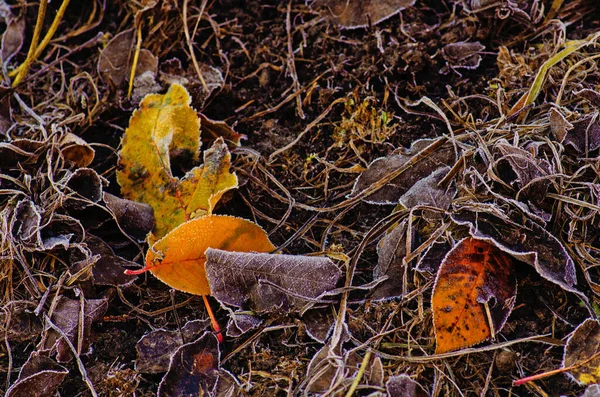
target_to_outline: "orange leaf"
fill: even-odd
[[[516,279],[513,273],[512,257],[486,241],[467,238],[460,241],[445,257],[439,269],[432,297],[433,318],[436,335],[436,353],[442,353],[471,346],[486,340],[492,336],[490,325],[491,320],[494,333],[500,331],[512,309],[516,292]]]
[[[244,219],[229,216],[209,215],[183,223],[153,245],[146,255],[146,267],[133,273],[139,273],[149,270],[160,280],[174,289],[198,295],[210,295],[210,287],[206,278],[205,265],[206,260],[205,251],[209,248],[215,248],[229,251],[248,252],[252,251],[263,252],[269,252],[275,249],[264,230],[254,223]]]

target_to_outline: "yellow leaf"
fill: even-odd
[[[190,107],[190,97],[185,88],[177,84],[173,84],[165,95],[153,94],[146,96],[140,105],[140,109],[134,112],[123,138],[119,161],[120,169],[117,173],[117,179],[123,195],[128,199],[149,204],[153,207],[156,221],[154,232],[155,238],[160,238],[182,223],[192,218],[211,213],[223,193],[238,186],[237,177],[230,172],[230,155],[226,146],[222,139],[217,139],[210,150],[205,151],[204,166],[195,168],[188,172],[183,179],[173,176],[171,168],[171,157],[181,156],[197,160],[200,147],[200,120],[195,110]]]
[[[206,277],[205,268],[206,259],[205,251],[209,248],[241,252],[269,252],[275,249],[264,230],[259,226],[247,220],[230,216],[208,215],[182,224],[160,240],[156,242],[146,255],[146,268],[139,270],[126,272],[130,274],[138,274],[148,270],[164,283],[175,289],[197,295],[209,295],[211,290]]]

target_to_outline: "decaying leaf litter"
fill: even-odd
[[[347,2],[184,2],[119,2],[0,4],[3,21],[0,160],[2,321],[5,343],[0,352],[2,372],[9,374],[0,389],[14,397],[35,389],[43,395],[155,395],[172,396],[201,390],[214,395],[328,394],[333,395],[581,395],[594,393],[598,360],[589,347],[597,343],[598,180],[598,13],[592,1],[529,1],[505,3],[486,1],[393,1]],[[126,276],[123,269],[138,270],[151,253],[168,259],[172,241],[153,252],[149,244],[181,225],[206,219],[238,219],[218,233],[225,240],[244,223],[264,229],[271,245],[260,254],[231,252],[207,238],[206,275],[225,342],[220,344],[212,333],[201,298],[171,289],[151,276]],[[121,163],[127,133],[146,94],[163,95],[178,85],[189,93],[194,141],[190,149],[175,137],[162,148],[165,177],[144,186],[151,170]],[[157,189],[177,198],[188,190],[181,187],[218,152],[231,157],[229,188],[202,196],[208,207],[191,208],[184,199],[183,215],[157,234],[155,202],[132,197],[117,183],[117,173],[130,172],[138,181],[134,193]],[[435,295],[452,274],[464,283],[452,299]],[[482,330],[469,332],[471,310],[475,308]],[[513,387],[513,381],[545,372],[552,374]],[[440,347],[440,335],[453,340],[455,348]],[[457,315],[444,329],[440,313]],[[467,297],[470,309],[456,306]],[[161,136],[179,136],[167,128]]]

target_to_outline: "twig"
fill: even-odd
[[[361,379],[364,374],[366,367],[370,360],[372,352],[371,352],[370,348],[366,353],[364,357],[358,372],[352,383],[351,387],[350,388],[346,394],[346,397],[350,397],[353,396],[355,391],[359,384]]]
[[[182,13],[183,15],[184,32],[186,39],[186,41],[195,70],[201,82],[204,89],[208,94],[209,90],[201,72],[195,55],[192,43],[192,39],[190,36],[187,20],[187,12],[188,0],[184,0]],[[208,1],[209,0],[203,0],[200,7],[200,13],[198,18],[201,19]]]
[[[26,59],[20,67],[21,70],[18,72],[12,84],[12,87],[18,86],[28,72],[30,67],[34,60],[43,24],[48,3],[48,0],[41,0],[39,6],[37,18],[31,43],[28,52]]]
[[[141,26],[141,22],[137,29],[136,46],[130,74],[128,92],[127,97],[130,98],[131,96],[134,84],[134,80],[140,53],[141,49],[142,37]]]

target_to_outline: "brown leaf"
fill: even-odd
[[[329,258],[305,256],[232,252],[213,249],[209,248],[206,252],[206,272],[212,295],[221,302],[236,307],[249,307],[256,311],[260,312],[299,310],[310,301],[335,288],[338,281],[341,276],[341,271]]]
[[[35,315],[34,311],[36,307],[35,302],[17,301],[13,301],[7,303],[0,311],[0,319],[1,329],[6,330],[5,336],[9,341],[20,342],[31,340],[38,337],[42,331],[42,325],[39,317]]]
[[[216,121],[210,119],[200,112],[199,115],[201,122],[201,137],[203,141],[208,140],[213,141],[221,137],[227,141],[231,146],[239,146],[241,139],[245,139],[247,137],[234,131],[229,125],[223,121]]]
[[[451,70],[462,69],[476,69],[479,65],[482,58],[480,53],[485,50],[485,46],[478,42],[457,42],[448,44],[442,48],[442,55],[446,63],[446,64],[439,73],[446,74]]]
[[[323,7],[326,14],[343,28],[348,29],[352,29],[369,26],[370,24],[375,25],[393,16],[402,10],[413,5],[416,0],[318,0],[313,3],[312,7]]]
[[[149,232],[151,232],[154,226],[154,216],[152,207],[148,204],[138,202],[120,198],[109,193],[103,192],[103,200],[107,207],[111,210],[120,226],[126,232],[140,239],[144,239]]]
[[[91,339],[91,329],[92,323],[100,320],[106,311],[108,304],[105,299],[84,299],[82,309],[80,300],[74,300],[60,296],[57,301],[52,314],[51,321],[67,336],[74,346],[81,346],[80,354],[86,354],[90,353]],[[57,362],[69,362],[72,358],[72,353],[68,345],[59,333],[52,329],[47,329],[48,334],[44,344],[44,349],[57,349]],[[79,341],[79,321],[82,310],[83,312],[83,338]]]
[[[2,64],[6,66],[15,54],[16,55],[23,45],[25,33],[25,18],[22,16],[10,19],[2,36],[2,38],[0,55]]]
[[[48,357],[39,352],[34,351],[30,355],[28,359],[21,369],[18,379],[6,392],[6,397],[50,397],[55,395],[59,387],[69,372],[69,370]]]
[[[418,162],[388,184],[366,198],[365,201],[372,204],[397,204],[400,198],[413,186],[422,179],[430,175],[436,170],[442,166],[447,165],[453,165],[455,160],[455,153],[452,145],[444,145],[425,159]],[[379,158],[373,161],[365,171],[358,177],[350,195],[350,197],[356,196],[362,191],[374,184],[392,172],[399,169],[412,158],[433,142],[432,140],[420,140],[414,142],[410,149],[403,151],[397,151],[386,157]]]
[[[95,151],[87,142],[75,134],[67,133],[61,140],[60,144],[63,157],[68,161],[72,162],[78,167],[86,167],[92,163],[95,155]]]
[[[194,320],[185,324],[181,331],[177,330],[171,331],[161,329],[153,331],[143,336],[136,344],[137,358],[135,365],[137,371],[143,373],[157,373],[166,372],[169,367],[171,357],[179,347],[186,343],[193,341],[203,334],[210,325],[210,320]]]
[[[556,108],[552,107],[549,112],[549,119],[550,123],[551,131],[554,137],[559,143],[563,143],[564,140],[568,133],[573,129],[573,125],[567,121],[563,114],[558,110]]]
[[[577,366],[571,369],[567,372],[572,376],[574,380],[580,384],[586,385],[600,382],[600,356],[597,355],[600,351],[600,323],[594,319],[587,319],[577,327],[568,340],[565,349],[563,361],[563,367]],[[583,364],[578,366],[576,364]]]
[[[66,182],[66,186],[70,189],[71,193],[65,201],[63,206],[69,210],[81,210],[94,205],[102,199],[104,186],[108,185],[108,181],[97,174],[97,172],[89,168],[79,168],[69,176]]]
[[[403,374],[401,375],[391,376],[386,384],[386,389],[389,397],[423,397],[427,395],[420,385],[407,375]]]
[[[87,233],[85,240],[86,247],[90,250],[87,255],[80,250],[74,250],[71,255],[72,269],[73,274],[82,268],[91,265],[91,271],[95,285],[127,286],[134,282],[138,276],[131,276],[124,273],[126,269],[138,265],[114,254],[112,248],[100,238]]]
[[[131,56],[133,51],[135,35],[135,29],[132,28],[121,32],[114,36],[100,53],[97,66],[98,72],[101,77],[104,81],[110,81],[114,86],[119,86],[129,78],[129,72],[131,65]]]
[[[474,345],[486,340],[502,329],[514,305],[517,285],[513,267],[513,259],[490,243],[469,237],[460,241],[445,257],[439,269],[433,291],[432,302],[433,318],[436,335],[436,353],[442,353]],[[490,332],[492,325],[494,332]]]
[[[42,142],[28,139],[18,139],[11,142],[0,142],[0,166],[3,167],[12,168],[17,167],[19,163],[26,164],[35,162],[38,157],[37,151],[42,148],[43,144]]]
[[[307,311],[302,316],[302,321],[305,325],[307,334],[316,341],[320,343],[325,343],[332,330],[335,323],[335,317],[329,307],[324,309],[312,309]]]
[[[578,120],[573,121],[573,128],[566,136],[563,142],[564,145],[569,145],[575,149],[579,153],[586,153],[600,148],[600,121],[597,113],[584,116]]]
[[[219,379],[222,375],[220,368],[220,356],[219,343],[216,337],[212,333],[208,332],[193,342],[181,346],[174,354],[171,360],[168,372],[164,376],[159,385],[157,397],[193,396],[202,395],[213,396],[218,388]]]
[[[373,272],[373,279],[377,280],[387,275],[388,279],[375,286],[372,293],[371,298],[377,300],[392,298],[402,296],[402,288],[403,276],[405,268],[402,261],[406,254],[406,238],[407,222],[405,220],[395,227],[383,237],[377,246],[378,261]]]
[[[449,208],[452,201],[457,192],[456,184],[452,183],[446,188],[437,185],[446,177],[451,168],[447,166],[443,166],[424,178],[419,180],[405,193],[399,198],[399,203],[408,209],[418,206],[430,206],[445,210]],[[430,216],[440,215],[437,213],[427,215]]]
[[[249,315],[247,311],[233,311],[227,308],[230,313],[229,314],[228,325],[227,323],[226,332],[227,336],[232,337],[238,337],[251,330],[255,329],[263,323],[263,320],[255,316]]]

